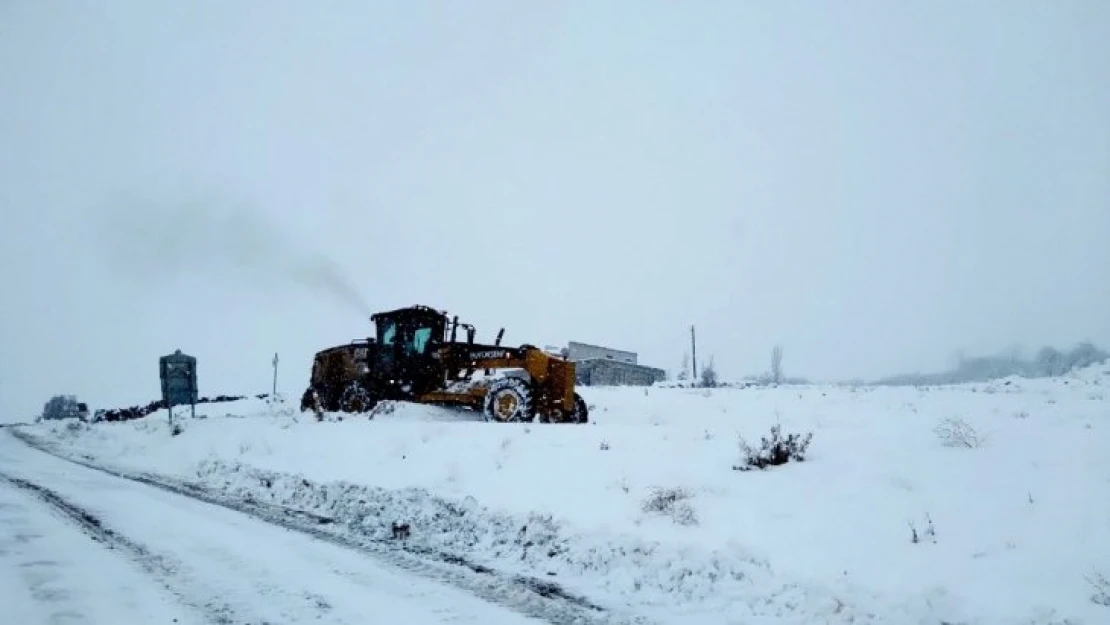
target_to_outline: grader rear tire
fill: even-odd
[[[377,403],[370,391],[360,384],[356,383],[352,383],[344,392],[340,403],[342,412],[353,413],[365,413],[370,411]]]
[[[301,412],[307,412],[311,411],[315,417],[317,421],[322,421],[324,410],[318,394],[315,389],[310,387],[302,395],[300,408]]]
[[[494,421],[504,423],[530,421],[534,417],[532,397],[532,392],[528,383],[518,378],[501,378],[490,384],[483,404],[483,413],[487,421]]]
[[[577,393],[574,394],[574,409],[568,422],[582,424],[588,423],[589,419],[589,413],[588,406],[584,399]]]
[[[319,401],[315,391],[310,386],[302,395],[300,405],[300,411],[303,412],[311,411],[316,412],[318,408]]]
[[[541,414],[538,418],[539,423],[585,424],[589,422],[589,412],[587,403],[579,394],[575,393],[574,398],[574,405],[572,411],[563,418],[558,418],[552,419],[550,416]]]

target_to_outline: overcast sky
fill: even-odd
[[[637,351],[645,363],[676,370],[696,323],[702,360],[712,354],[726,379],[764,371],[775,342],[783,344],[786,373],[828,379],[945,368],[958,348],[971,353],[1110,340],[1110,6],[1105,0],[933,2],[391,2],[7,2],[0,9],[0,419],[35,415],[53,392],[75,393],[95,408],[142,403],[158,398],[157,358],[178,348],[199,358],[201,394],[268,391],[273,352],[281,353],[280,389],[296,397],[304,389],[314,350],[369,334],[367,312],[419,303],[446,309],[478,325],[480,340],[506,326],[506,343],[562,344],[575,339]]]

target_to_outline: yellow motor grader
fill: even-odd
[[[575,389],[575,363],[527,344],[516,347],[502,346],[503,328],[492,345],[474,343],[475,327],[434,308],[418,305],[370,315],[376,336],[324,349],[315,355],[309,386],[302,396],[301,411],[312,411],[320,418],[324,412],[366,413],[383,399],[462,407],[481,411],[487,420],[506,423],[532,421],[560,423],[587,423],[589,409]],[[457,337],[460,328],[466,332],[465,341]]]

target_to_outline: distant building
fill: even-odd
[[[583,343],[570,341],[566,350],[567,358],[576,363],[576,383],[585,386],[648,386],[665,379],[666,375],[664,370],[638,364],[637,353]]]

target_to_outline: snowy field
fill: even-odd
[[[583,388],[593,420],[589,425],[490,424],[466,413],[391,403],[373,417],[319,423],[287,406],[251,401],[203,406],[178,436],[170,436],[165,411],[137,421],[91,425],[54,423],[18,428],[93,462],[187,479],[217,490],[328,516],[350,531],[386,538],[394,521],[411,524],[410,543],[456,554],[502,571],[542,577],[608,608],[670,623],[1110,624],[1110,582],[1100,588],[1099,575],[1110,578],[1110,366],[1100,365],[1054,380],[1009,379],[985,384],[924,388],[886,388],[819,386],[735,389]],[[814,433],[805,461],[741,472],[740,436],[755,446],[776,422],[787,433]]]

